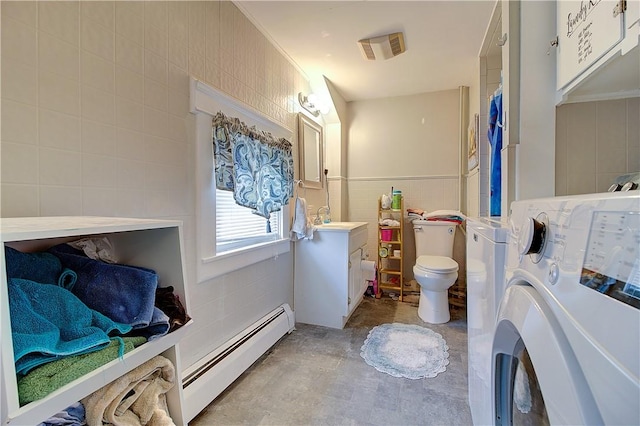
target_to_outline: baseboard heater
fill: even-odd
[[[294,313],[288,304],[283,304],[248,327],[204,358],[192,366],[183,373],[184,414],[186,422],[189,422],[208,405],[274,344],[284,335],[293,331],[295,323]]]

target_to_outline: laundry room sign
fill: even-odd
[[[617,44],[623,37],[623,18],[624,14],[619,12],[621,2],[612,0],[586,0],[581,1],[557,1],[557,8],[558,52],[557,83],[559,89],[564,87]]]

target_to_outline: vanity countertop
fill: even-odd
[[[348,232],[367,225],[367,222],[331,222],[329,223],[325,223],[321,225],[315,225],[317,230],[323,232],[325,231],[330,232]]]

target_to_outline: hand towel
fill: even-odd
[[[294,214],[294,219],[291,230],[291,239],[295,241],[301,239],[313,239],[313,233],[315,228],[310,220],[307,216],[307,203],[305,199],[297,196],[296,200]]]
[[[146,268],[117,264],[111,264],[91,259],[67,244],[60,244],[47,250],[60,259],[62,265],[75,271],[77,275],[77,281],[72,290],[75,295],[89,307],[105,315],[116,322],[130,325],[135,329],[148,327],[154,314],[155,291],[158,285],[158,278],[156,272]]]
[[[27,375],[18,377],[18,387],[19,401],[21,406],[45,397],[52,392],[80,377],[118,358],[119,354],[119,342],[113,339],[107,347],[98,351],[80,355],[70,356],[42,365],[30,371]],[[145,337],[123,337],[125,354],[146,342]]]
[[[175,369],[170,360],[161,356],[156,356],[100,389],[82,400],[86,410],[86,421],[89,426],[101,426],[105,423],[116,425],[131,426],[150,425],[154,426],[175,425],[168,414],[166,403],[165,393],[174,386],[175,376]]]
[[[68,290],[57,286],[38,283],[23,279],[13,278],[8,280],[9,305],[11,318],[11,325],[16,373],[25,374],[36,366],[59,359],[64,356],[86,353],[98,350],[108,345],[111,335],[125,334],[132,329],[129,325],[116,323],[98,312],[90,309]]]

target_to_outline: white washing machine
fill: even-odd
[[[505,276],[507,287],[499,308],[492,348],[492,402],[494,424],[633,425],[640,423],[640,191],[631,191],[627,193],[608,193],[512,202],[510,219],[511,233],[508,244]]]
[[[467,278],[467,314],[468,336],[468,375],[469,403],[474,425],[490,425],[492,420],[491,403],[491,355],[493,334],[498,306],[505,290],[504,272],[508,233],[508,221],[499,217],[468,218],[466,222]]]

